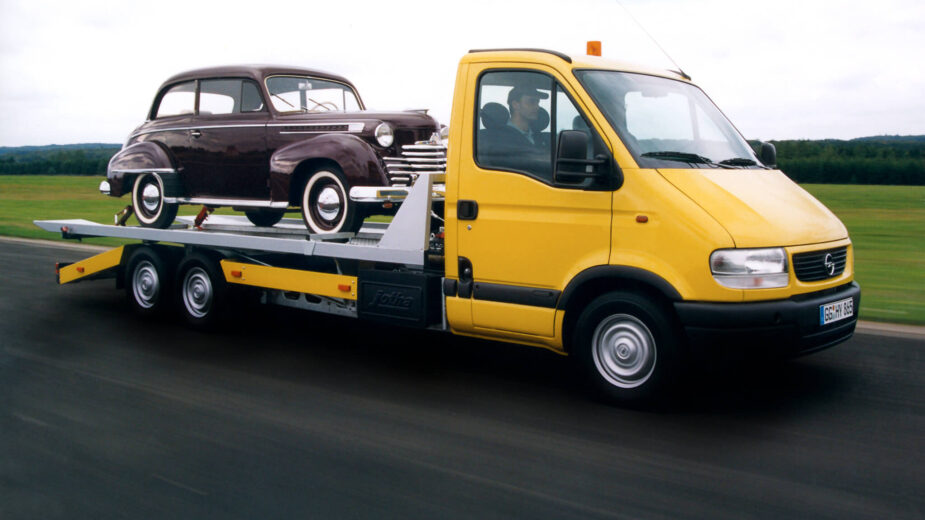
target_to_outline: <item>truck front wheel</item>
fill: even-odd
[[[573,351],[583,376],[593,389],[609,400],[624,403],[650,403],[665,397],[679,375],[680,336],[669,309],[660,302],[640,293],[619,291],[605,294],[593,300],[583,311],[576,325]]]
[[[342,173],[333,168],[322,168],[310,174],[304,186],[301,199],[301,209],[304,221],[310,232],[320,234],[357,231],[362,224],[362,219],[358,217],[358,210],[357,205],[349,200],[347,184]]]

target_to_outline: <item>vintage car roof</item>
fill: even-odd
[[[267,76],[278,74],[288,74],[307,75],[326,79],[330,79],[350,85],[353,83],[341,76],[315,69],[287,66],[258,64],[256,65],[237,65],[210,67],[191,70],[174,75],[165,81],[163,85],[174,83],[185,80],[215,77],[243,77],[255,79],[259,82]]]

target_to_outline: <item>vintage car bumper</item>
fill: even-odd
[[[741,356],[755,356],[790,357],[806,354],[831,347],[852,337],[856,326],[860,299],[860,288],[856,281],[833,289],[796,296],[790,299],[766,302],[733,303],[677,302],[674,305],[688,339],[690,350],[696,354],[715,354]],[[853,316],[822,326],[820,317],[820,306],[842,300],[853,299]]]

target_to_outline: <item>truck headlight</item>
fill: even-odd
[[[718,250],[712,253],[710,259],[711,272],[715,280],[721,285],[735,289],[753,289],[786,287],[789,281],[787,257],[784,248],[770,248],[766,249],[730,249]]]
[[[394,141],[394,136],[392,127],[387,123],[382,123],[376,127],[375,132],[375,136],[379,144],[384,147],[390,147]]]

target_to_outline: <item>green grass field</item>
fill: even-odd
[[[802,185],[835,212],[848,227],[855,248],[856,260],[856,277],[863,289],[860,315],[862,319],[902,323],[925,324],[925,187],[894,186]],[[43,231],[32,224],[32,220],[82,218],[103,223],[111,223],[114,214],[128,204],[128,197],[118,199],[102,196],[98,191],[99,177],[41,176],[0,176],[0,235],[59,240],[61,236]],[[125,241],[104,238],[84,240],[88,243],[117,246]],[[195,213],[196,207],[181,208],[182,215]],[[234,213],[226,208],[223,213]]]

